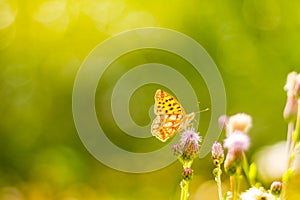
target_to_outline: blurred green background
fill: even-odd
[[[300,69],[300,2],[296,0],[287,1],[277,0],[199,0],[163,2],[165,1],[103,0],[0,0],[0,109],[1,113],[0,128],[0,194],[2,199],[61,199],[65,200],[88,199],[179,199],[181,167],[177,162],[161,170],[144,174],[127,174],[106,167],[90,155],[79,139],[72,117],[72,90],[77,71],[84,59],[97,44],[119,32],[135,28],[153,26],[173,29],[189,36],[201,44],[215,61],[224,80],[227,96],[227,115],[245,111],[253,117],[253,127],[250,132],[252,145],[248,154],[250,159],[259,148],[286,139],[286,125],[282,117],[286,96],[283,90],[287,74],[291,71]],[[194,82],[200,77],[193,78],[193,71],[189,70],[188,64],[167,52],[138,51],[116,61],[124,64],[124,69],[118,69],[111,66],[100,82],[96,96],[98,117],[104,119],[109,110],[103,110],[106,104],[101,100],[103,91],[113,88],[116,79],[125,72],[136,65],[156,61],[177,68]],[[216,189],[211,172],[213,167],[209,155],[205,158],[196,160],[193,166],[195,173],[194,179],[191,184],[191,199],[216,199]],[[153,95],[158,85],[147,85],[138,90],[131,102],[133,119],[141,126],[151,122],[147,112],[153,103]],[[145,146],[142,141],[122,136],[112,122],[106,121],[107,130],[111,132],[111,139],[117,145],[128,150],[140,152],[150,151],[163,145],[154,138],[147,139]],[[199,82],[195,84],[201,107],[210,107],[209,94],[203,82]],[[200,134],[205,135],[211,112],[201,113]],[[262,180],[268,189],[271,180]],[[225,189],[229,182],[224,174]]]

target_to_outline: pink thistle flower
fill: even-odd
[[[195,132],[194,128],[189,128],[182,133],[180,142],[183,146],[187,144],[188,143],[193,143],[198,145],[198,143],[202,141],[202,139],[197,132]]]
[[[191,160],[195,158],[199,152],[199,143],[200,143],[202,139],[197,132],[195,132],[193,128],[188,128],[188,129],[184,131],[181,135],[180,143],[173,146],[173,150],[174,152],[177,156],[181,156],[183,160]]]
[[[228,149],[231,152],[242,152],[248,150],[250,146],[250,139],[248,135],[244,134],[245,133],[238,131],[236,131],[233,133],[228,137],[224,140],[224,147]]]

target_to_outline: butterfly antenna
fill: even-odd
[[[206,108],[204,109],[193,113],[196,114],[200,114],[198,113],[209,111],[209,108]],[[199,125],[199,121],[194,118],[193,120],[196,124],[198,126]],[[200,102],[197,103],[200,104]]]
[[[209,111],[209,108],[206,108],[204,109],[193,113],[198,114],[200,114],[198,113]]]

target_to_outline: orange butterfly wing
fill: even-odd
[[[157,115],[152,124],[151,129],[152,135],[156,137],[160,140],[164,142],[168,140],[169,138],[173,137],[181,126],[184,118],[186,116],[185,112],[183,108],[177,100],[171,95],[164,91],[160,89],[156,91],[155,96],[155,104],[154,111],[156,115]]]

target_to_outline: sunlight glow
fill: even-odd
[[[12,3],[6,0],[0,0],[0,29],[4,29],[11,25],[14,22],[17,11],[13,8]]]

